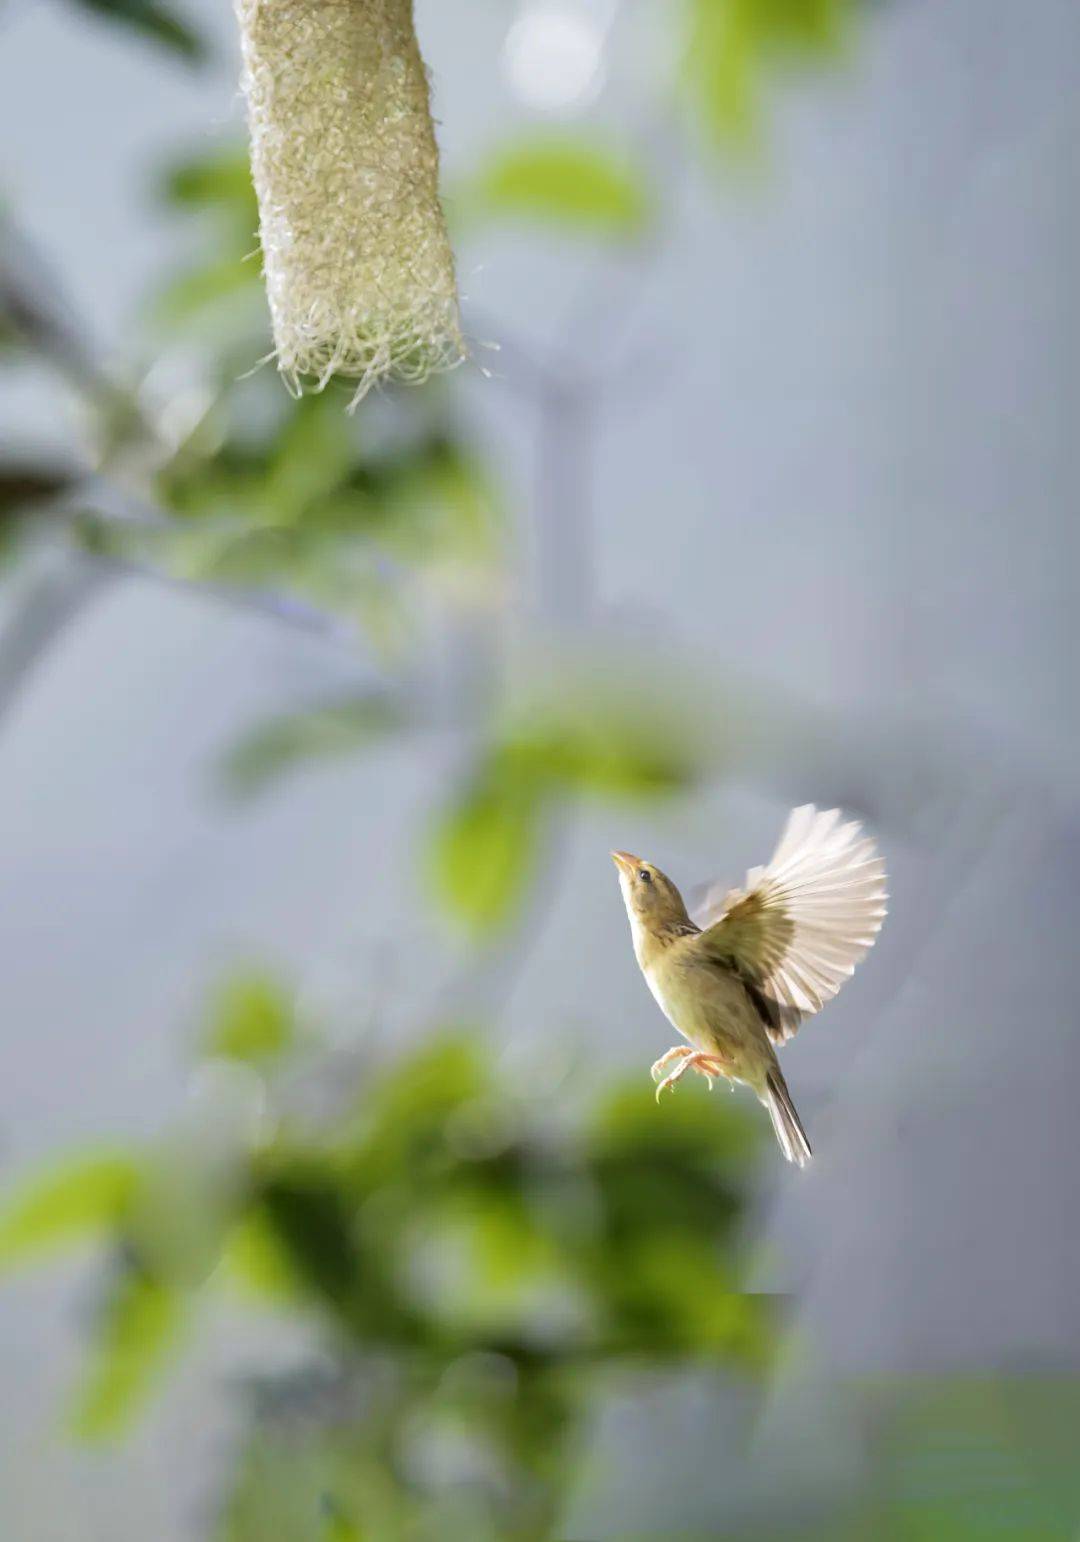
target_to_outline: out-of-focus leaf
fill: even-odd
[[[451,912],[477,935],[490,931],[509,919],[523,895],[534,864],[539,831],[541,790],[526,769],[495,759],[477,775],[457,801],[443,815],[433,835],[430,866],[435,890]]]
[[[90,1235],[97,1236],[112,1230],[127,1212],[141,1177],[139,1165],[128,1155],[114,1152],[83,1153],[31,1177],[6,1198],[0,1211],[0,1267],[47,1252]]]
[[[273,1304],[290,1300],[295,1294],[296,1276],[286,1253],[263,1212],[255,1210],[245,1215],[227,1240],[222,1257],[223,1278],[246,1296]]]
[[[496,494],[480,463],[462,447],[441,436],[432,436],[394,463],[371,468],[377,480],[374,491],[382,493],[382,503],[373,529],[381,544],[401,560],[417,565],[434,566],[440,563],[467,562],[478,568],[497,554],[500,523]]]
[[[721,748],[709,708],[698,687],[653,655],[609,654],[600,648],[585,650],[569,650],[546,648],[509,687],[509,714],[498,730],[499,755],[523,777],[530,777],[554,794],[600,796],[607,799],[653,800],[685,791],[716,765]]]
[[[161,192],[166,202],[179,209],[216,209],[241,219],[253,234],[257,224],[258,213],[247,151],[242,145],[230,145],[208,154],[198,155],[177,163],[166,170],[162,177]]]
[[[650,213],[650,199],[642,174],[630,159],[603,145],[576,138],[542,138],[500,149],[461,193],[464,213],[533,218],[592,234],[626,237],[640,233]]]
[[[349,698],[276,718],[255,728],[230,750],[222,766],[224,785],[233,795],[248,797],[260,793],[281,776],[304,765],[342,757],[398,730],[404,723],[400,709],[384,694]]]
[[[498,497],[485,468],[464,448],[447,444],[445,453],[432,468],[432,480],[445,519],[453,520],[456,554],[482,559],[490,558],[495,552],[500,525]]]
[[[351,1321],[358,1293],[365,1285],[353,1234],[353,1215],[333,1175],[318,1163],[298,1162],[292,1169],[270,1177],[263,1186],[262,1198],[267,1220],[292,1272],[315,1296],[333,1307],[347,1321]]]
[[[150,40],[192,63],[198,63],[205,59],[208,51],[203,36],[170,5],[166,5],[160,0],[71,0],[81,8],[126,26]]]
[[[651,731],[643,719],[620,721],[616,716],[599,713],[591,721],[571,716],[561,723],[557,718],[524,731],[507,741],[506,755],[528,767],[535,778],[549,782],[563,790],[610,797],[653,798],[685,789],[694,779],[696,768],[684,745],[667,738],[661,730]]]
[[[340,1511],[331,1510],[327,1518],[324,1542],[363,1542],[363,1534],[349,1517]]]
[[[135,1267],[127,1267],[114,1285],[103,1310],[89,1371],[74,1404],[73,1425],[76,1434],[87,1440],[105,1439],[124,1433],[139,1412],[175,1348],[183,1322],[185,1304],[179,1293]]]
[[[854,0],[689,0],[684,76],[688,94],[710,137],[717,143],[745,141],[757,128],[758,100],[769,67],[787,60],[828,60],[837,56],[855,7]]]
[[[313,515],[318,518],[318,503],[339,488],[359,455],[354,426],[332,399],[322,394],[310,394],[297,402],[280,435],[262,495],[285,521],[297,521]]]
[[[423,1165],[421,1152],[443,1149],[447,1123],[460,1121],[463,1111],[482,1112],[484,1099],[490,1095],[490,1076],[479,1044],[464,1034],[444,1034],[412,1051],[375,1085],[365,1100],[362,1122],[364,1137],[358,1159],[367,1181],[400,1187],[417,1179],[426,1185],[431,1174],[418,1171]]]
[[[258,212],[246,150],[231,145],[172,164],[162,175],[158,193],[169,207],[189,215],[205,215],[209,226],[205,258],[180,271],[156,292],[149,308],[150,320],[165,328],[183,328],[190,338],[192,328],[213,329],[209,339],[224,359],[235,347],[251,361],[268,351],[256,341],[268,331],[258,255]]]
[[[447,907],[479,935],[508,920],[524,895],[534,864],[537,840],[544,813],[552,797],[576,795],[654,799],[686,789],[700,773],[702,754],[671,702],[650,702],[644,693],[628,698],[623,690],[589,681],[585,670],[580,681],[564,683],[561,700],[534,700],[509,723],[458,801],[444,815],[434,834],[432,869],[436,891]]]
[[[163,326],[173,327],[189,323],[200,314],[227,305],[234,305],[245,293],[255,297],[259,293],[260,277],[257,263],[245,261],[239,256],[215,261],[182,274],[164,287],[155,298],[152,309],[154,319]]]
[[[754,1156],[762,1139],[762,1126],[747,1101],[731,1094],[722,1098],[719,1093],[683,1098],[677,1111],[672,1098],[661,1104],[658,1116],[654,1087],[646,1082],[617,1086],[601,1097],[595,1107],[587,1147],[598,1160],[626,1160],[635,1154],[659,1165],[675,1160],[683,1169],[714,1168],[719,1161],[731,1170],[742,1170]],[[692,1093],[706,1090],[695,1086]]]
[[[278,981],[258,972],[231,977],[221,989],[214,1005],[205,1044],[208,1054],[246,1062],[258,1062],[276,1058],[293,1044],[295,1023],[291,999]]]

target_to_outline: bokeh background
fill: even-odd
[[[271,367],[258,271],[232,11],[214,0],[8,0],[0,9],[0,786],[4,834],[0,881],[0,1530],[6,1542],[732,1536],[1069,1538],[1080,1523],[1080,1205],[1075,1138],[1080,1056],[1071,974],[1078,917],[1077,527],[1079,14],[1070,0],[636,0],[419,0],[473,364],[418,391],[289,399]],[[889,861],[892,913],[876,949],[834,1006],[790,1045],[784,1067],[818,1155],[806,1174],[785,1168],[747,1097],[686,1087],[656,1110],[647,1070],[669,1039],[634,967],[608,848],[640,850],[687,886],[765,860],[790,805],[841,803],[876,833]]]

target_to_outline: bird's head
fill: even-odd
[[[687,927],[689,918],[679,891],[669,878],[652,864],[624,851],[613,851],[611,855],[618,871],[621,891],[632,927],[654,934]]]

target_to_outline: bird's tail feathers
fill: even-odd
[[[800,1167],[804,1167],[813,1155],[806,1133],[792,1101],[782,1074],[778,1068],[774,1068],[768,1074],[762,1101],[769,1112],[778,1142],[786,1158]]]

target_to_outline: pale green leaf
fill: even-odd
[[[28,1178],[0,1203],[0,1267],[45,1253],[90,1236],[97,1236],[112,1230],[127,1212],[141,1176],[139,1166],[130,1156],[112,1151],[80,1154]]]
[[[687,0],[688,25],[684,58],[684,82],[690,99],[711,140],[719,144],[744,144],[757,135],[761,96],[771,69],[787,61],[828,62],[839,56],[855,8],[853,0]]]
[[[271,1059],[285,1052],[293,1042],[295,1026],[292,1004],[288,995],[277,981],[262,973],[246,973],[229,979],[221,988],[214,1005],[205,1047],[208,1054],[246,1062],[257,1062]]]
[[[179,1337],[184,1315],[184,1300],[174,1289],[134,1268],[121,1275],[103,1309],[88,1374],[76,1398],[72,1421],[75,1433],[83,1439],[98,1440],[120,1435],[129,1427],[153,1390]]]
[[[477,935],[493,930],[510,918],[524,894],[534,864],[540,812],[537,787],[532,778],[493,762],[468,786],[462,796],[443,815],[434,832],[430,854],[430,866],[436,894],[460,921]]]
[[[222,1278],[246,1298],[272,1304],[283,1304],[295,1295],[296,1275],[277,1235],[261,1211],[252,1211],[239,1221],[226,1241],[222,1256]]]
[[[626,237],[640,233],[650,214],[650,198],[643,175],[630,159],[607,146],[576,138],[549,137],[523,142],[497,151],[462,192],[462,206],[466,215],[527,217],[592,234]]]
[[[256,228],[258,215],[247,150],[244,146],[231,144],[172,165],[163,175],[161,193],[167,202],[180,209],[217,209],[230,213],[242,214],[245,222],[253,232]]]

